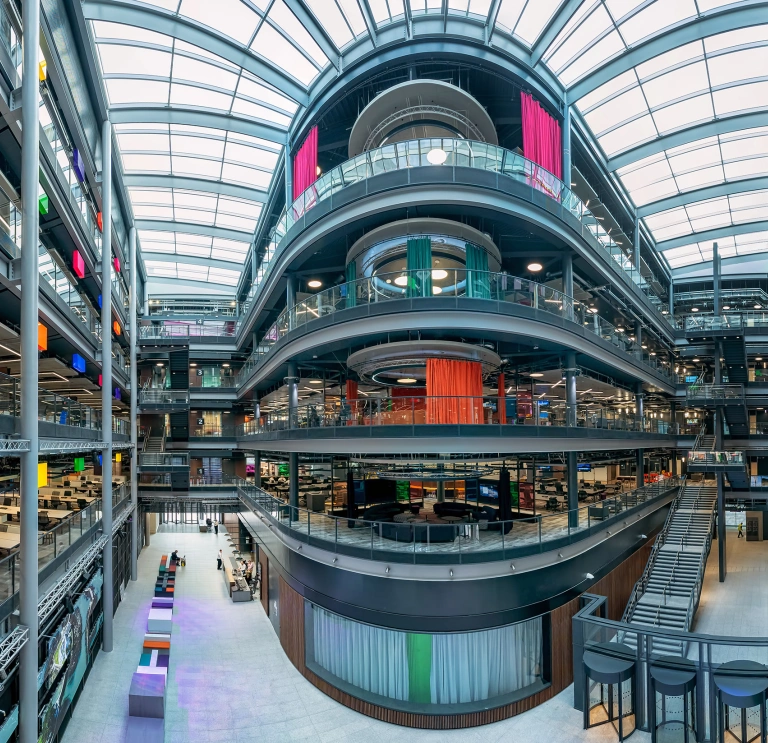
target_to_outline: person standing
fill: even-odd
[[[218,535],[219,524],[218,520],[214,520],[214,526],[215,534]]]
[[[739,538],[743,538],[743,523],[739,523],[738,526],[738,530],[737,537]]]
[[[223,555],[222,550],[219,550],[217,558],[217,570],[221,570],[222,569],[223,561]]]

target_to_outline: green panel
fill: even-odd
[[[80,472],[84,471],[85,467],[85,462],[84,458],[74,458],[74,472]]]
[[[485,250],[471,243],[466,243],[467,294],[470,297],[489,299],[491,295],[490,290],[490,276],[488,272],[488,256]]]
[[[279,464],[278,467],[278,475],[284,477],[289,477],[290,473],[289,464]]]
[[[48,214],[49,208],[49,198],[47,194],[43,193],[39,198],[39,208],[40,214],[44,215]]]
[[[512,506],[517,507],[518,505],[518,484],[515,482],[510,482],[511,504]]]
[[[346,266],[345,273],[345,277],[347,284],[346,289],[347,293],[346,298],[346,307],[348,308],[356,306],[356,297],[357,287],[356,280],[357,276],[356,271],[356,262],[352,261]]]
[[[432,659],[432,636],[428,634],[418,634],[408,633],[407,644],[409,675],[409,701],[413,703],[426,704],[431,703],[431,687],[430,683]]]
[[[410,501],[410,481],[396,481],[396,499],[399,501]]]
[[[427,237],[408,239],[407,244],[406,266],[408,273],[408,280],[406,296],[411,297],[432,297],[432,279],[431,275],[432,265],[431,240]]]

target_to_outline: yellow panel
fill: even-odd
[[[115,456],[115,460],[118,464],[119,463],[122,461],[122,457],[121,452],[116,452]]]
[[[43,487],[47,486],[47,482],[48,478],[47,473],[47,463],[43,462],[38,464],[38,478],[37,487]]]

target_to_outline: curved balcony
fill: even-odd
[[[430,515],[421,515],[406,522],[370,521],[293,507],[253,485],[241,480],[237,481],[238,496],[246,506],[267,520],[283,536],[330,552],[368,560],[420,564],[486,563],[547,552],[606,531],[616,521],[623,521],[652,505],[662,506],[682,483],[678,478],[668,478],[658,482],[571,510],[525,515],[508,521],[490,520],[483,508],[463,519],[440,523],[440,519],[429,521]]]
[[[545,312],[572,323],[606,341],[619,351],[672,384],[676,381],[669,364],[646,352],[608,321],[596,314],[596,310],[548,286],[502,273],[483,272],[463,269],[450,269],[439,283],[433,282],[431,299],[462,298],[521,306]],[[275,344],[295,330],[302,328],[312,321],[344,310],[396,300],[411,299],[429,299],[419,293],[426,284],[423,270],[375,275],[327,289],[282,312],[275,323],[271,326],[236,376],[238,386],[242,386],[267,357]],[[477,309],[484,309],[479,303]]]
[[[534,202],[551,212],[556,211],[592,247],[605,257],[616,273],[648,296],[653,296],[649,283],[631,261],[629,249],[625,250],[615,241],[585,204],[560,179],[537,164],[512,151],[490,144],[466,140],[436,138],[405,141],[384,146],[361,154],[327,172],[301,194],[281,215],[268,237],[265,253],[248,297],[242,307],[241,316],[246,315],[256,295],[273,273],[288,244],[285,238],[296,224],[305,224],[331,210],[332,196],[348,189],[350,199],[367,192],[367,181],[388,174],[417,169],[423,171],[440,169],[446,171],[437,176],[440,182],[479,182],[483,185],[509,191],[495,179],[498,175],[531,188]],[[460,177],[464,169],[481,172],[494,178],[493,183],[484,176],[474,175],[468,179]],[[389,179],[383,186],[387,190],[401,183]],[[413,173],[413,182],[418,183],[421,176]],[[442,152],[439,159],[433,155],[436,150]],[[667,318],[659,313],[659,318],[667,322]]]
[[[237,436],[243,444],[250,439],[270,442],[291,441],[291,451],[305,442],[311,451],[321,451],[327,442],[331,446],[345,440],[353,440],[356,452],[370,445],[378,450],[389,446],[385,441],[419,438],[419,447],[428,446],[428,439],[435,438],[443,448],[448,435],[460,437],[463,451],[485,450],[493,441],[492,450],[539,451],[543,442],[550,446],[562,446],[564,450],[619,449],[637,445],[640,440],[647,446],[665,446],[680,433],[677,426],[661,419],[641,419],[614,409],[584,406],[572,408],[562,401],[517,400],[513,397],[413,397],[372,398],[347,401],[312,402],[297,406],[293,413],[285,408],[262,414],[260,421],[238,425]]]

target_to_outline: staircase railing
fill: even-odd
[[[669,531],[674,514],[678,508],[681,498],[684,493],[686,485],[686,476],[682,476],[681,483],[677,495],[673,501],[664,524],[653,545],[647,562],[642,575],[639,580],[635,583],[624,611],[622,618],[622,622],[629,622],[636,606],[642,596],[646,591],[652,569],[658,552],[665,542]]]

